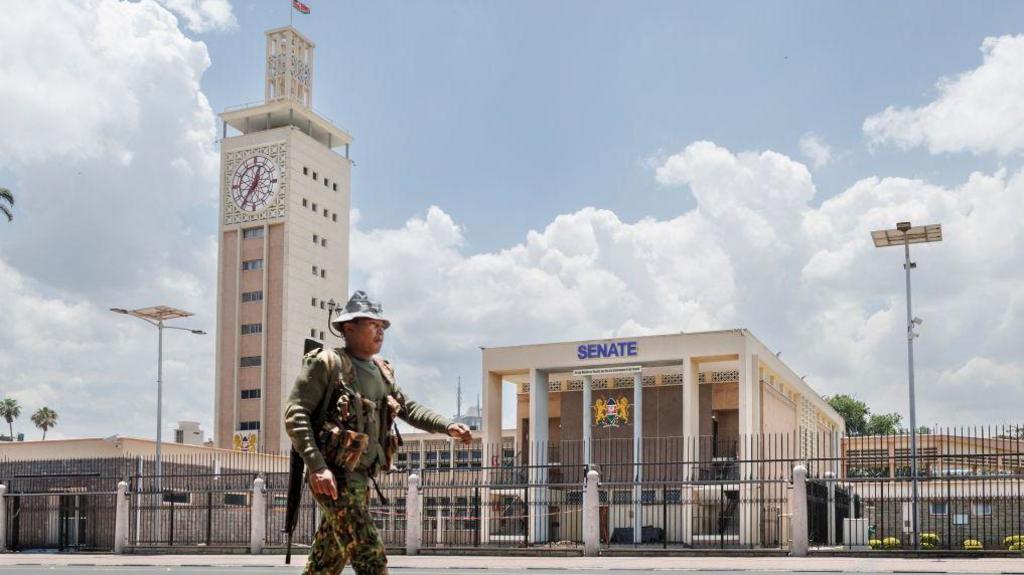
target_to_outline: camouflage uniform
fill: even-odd
[[[338,482],[338,500],[314,495],[324,516],[315,536],[304,575],[338,574],[349,560],[357,574],[374,575],[388,573],[384,548],[368,509],[370,482],[379,469],[390,469],[399,440],[393,430],[396,417],[426,431],[443,433],[452,421],[409,399],[395,383],[393,370],[386,361],[376,358],[372,361],[359,360],[342,349],[312,351],[304,357],[303,368],[291,392],[285,412],[285,427],[310,472],[329,467]]]

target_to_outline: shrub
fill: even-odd
[[[1009,550],[1012,551],[1024,551],[1024,543],[1014,543],[1009,546]]]
[[[874,550],[881,549],[882,547],[882,541],[879,539],[869,539],[868,544],[870,548]]]
[[[1003,545],[1009,547],[1015,545],[1024,545],[1024,535],[1018,535],[1012,535],[1008,536],[1003,539]]]
[[[963,548],[966,550],[982,550],[983,546],[981,542],[975,539],[968,539],[963,541]]]
[[[897,549],[901,548],[902,544],[901,539],[894,537],[887,537],[882,540],[882,545],[884,549]]]
[[[920,547],[923,549],[930,550],[938,548],[940,540],[937,534],[933,533],[922,533],[920,536]]]

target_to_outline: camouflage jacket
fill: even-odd
[[[303,366],[290,393],[285,410],[285,427],[295,448],[311,471],[329,467],[369,476],[381,469],[389,469],[399,440],[394,431],[394,421],[397,417],[418,428],[429,432],[444,433],[451,420],[408,398],[396,384],[393,370],[388,362],[379,358],[373,358],[385,383],[385,396],[380,398],[367,397],[363,394],[352,360],[343,349],[313,350],[303,358]]]

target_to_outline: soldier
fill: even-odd
[[[408,398],[396,384],[394,372],[389,363],[378,357],[389,321],[383,317],[381,305],[369,299],[363,291],[356,291],[332,322],[344,336],[345,348],[313,350],[304,357],[303,367],[290,394],[285,413],[285,426],[295,448],[307,466],[309,487],[323,514],[303,573],[309,575],[338,574],[350,560],[356,574],[375,575],[388,573],[384,547],[368,510],[370,483],[376,489],[375,474],[381,470],[389,470],[400,440],[395,424],[396,417],[424,431],[444,433],[465,443],[472,441],[468,426],[453,422]]]

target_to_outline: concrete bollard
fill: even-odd
[[[130,500],[129,499],[128,484],[124,481],[120,481],[117,485],[117,493],[115,497],[115,517],[114,540],[113,553],[118,554],[123,554],[128,541]]]
[[[262,477],[256,477],[253,484],[250,511],[251,515],[250,522],[250,554],[262,554],[265,545],[266,531],[266,497],[265,482]]]
[[[6,544],[7,538],[7,504],[6,500],[7,486],[3,484],[0,484],[0,552],[6,552],[7,550]]]
[[[791,530],[791,545],[790,556],[801,557],[807,556],[808,548],[808,512],[806,483],[807,469],[801,465],[797,465],[793,471],[793,484]]]
[[[598,556],[600,552],[600,501],[598,488],[599,484],[599,472],[591,468],[586,475],[583,499],[583,524],[584,556]]]
[[[406,555],[414,555],[418,554],[422,539],[421,503],[419,485],[420,487],[420,477],[415,474],[411,474],[408,479],[408,488],[406,502]]]

